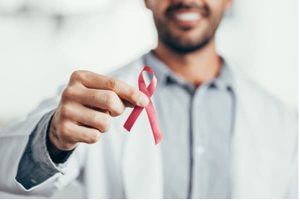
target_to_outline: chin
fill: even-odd
[[[194,36],[188,35],[179,35],[171,37],[170,37],[166,40],[164,40],[164,43],[171,49],[175,52],[182,54],[186,54],[197,51],[205,47],[211,40],[211,38],[209,37]]]
[[[201,28],[185,29],[187,30],[177,29],[168,29],[170,30],[169,33],[175,37],[177,38],[181,38],[185,40],[194,41],[198,41],[202,39],[200,38],[206,38],[203,36],[208,35],[207,32],[208,32],[207,30],[203,30],[202,26]]]
[[[174,38],[177,42],[183,46],[192,46],[196,45],[205,41],[205,37],[199,37],[199,35],[195,36],[195,35],[188,34],[185,34],[175,37]]]

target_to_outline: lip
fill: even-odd
[[[172,20],[176,23],[177,26],[185,28],[191,28],[198,24],[203,18],[203,15],[196,9],[181,9],[179,10],[173,11],[170,16]]]

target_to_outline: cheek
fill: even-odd
[[[169,0],[147,0],[146,3],[147,8],[151,10],[155,16],[159,15],[159,16],[163,15],[170,4]]]
[[[191,35],[197,36],[201,38],[202,37],[206,37],[207,35],[211,35],[212,29],[213,29],[212,27],[212,23],[213,22],[209,21],[213,19],[207,19],[203,21],[202,21],[196,29],[191,31]]]
[[[160,8],[154,8],[152,9],[151,9],[154,19],[161,23],[163,23],[163,24],[167,22],[167,20],[165,14],[165,10]]]
[[[216,7],[214,8],[220,7],[218,8],[224,7],[227,3],[229,1],[225,0],[206,0],[206,2],[205,0],[206,4],[212,7]]]
[[[226,0],[208,0],[207,3],[207,4],[210,9],[211,14],[213,18],[217,17],[218,19],[218,17],[223,15],[224,11],[226,10],[226,6],[227,2]]]

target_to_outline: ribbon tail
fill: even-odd
[[[123,126],[127,131],[130,131],[133,125],[137,119],[138,117],[141,113],[143,109],[142,107],[137,106],[136,105],[126,121]]]
[[[155,144],[158,144],[161,140],[162,137],[158,122],[154,108],[152,101],[150,99],[150,102],[148,106],[146,108],[147,115],[151,126],[155,142]]]

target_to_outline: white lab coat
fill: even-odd
[[[85,188],[85,194],[87,198],[163,198],[162,161],[160,145],[155,146],[146,113],[144,111],[135,124],[131,133],[127,133],[122,127],[131,110],[129,109],[121,116],[114,119],[110,131],[104,134],[102,138],[97,144],[91,145],[80,144],[63,168],[65,175],[58,173],[41,184],[26,191],[15,179],[19,162],[28,140],[30,134],[42,115],[56,107],[60,98],[60,93],[55,97],[41,104],[27,119],[1,131],[0,136],[0,190],[15,193],[31,195],[51,195],[54,191],[63,187],[74,180],[79,178]],[[229,64],[234,76],[236,99],[236,110],[234,131],[232,141],[232,156],[231,164],[232,198],[298,198],[298,178],[297,171],[298,147],[297,115],[283,107],[282,103],[271,96],[249,80],[238,70]],[[143,65],[142,60],[138,60],[123,68],[111,74],[111,75],[136,86],[138,74]]]

